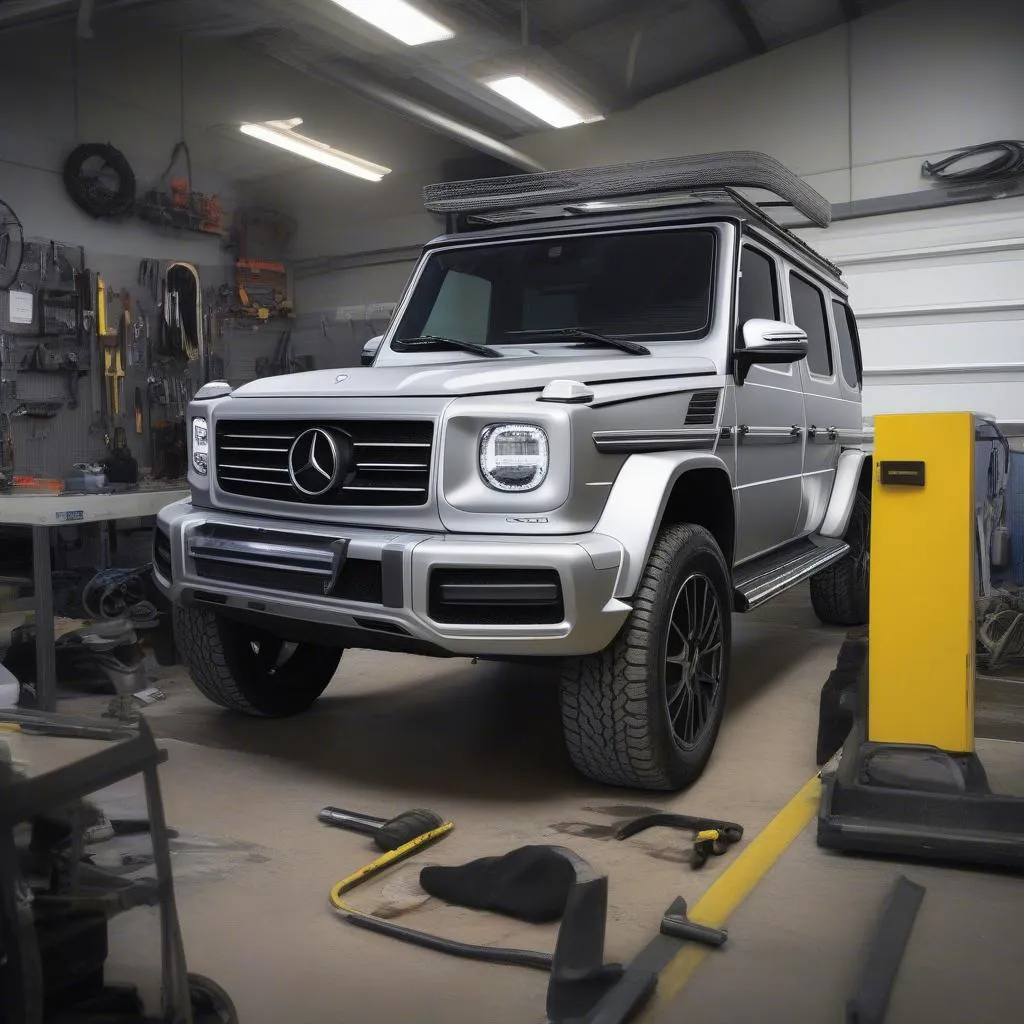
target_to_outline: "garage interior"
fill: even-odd
[[[490,1021],[775,1021],[1004,1022],[1024,1006],[1022,845],[1006,839],[1004,861],[841,853],[817,841],[823,773],[850,726],[822,756],[829,691],[847,656],[905,628],[904,665],[925,664],[938,640],[913,612],[929,595],[912,575],[860,626],[824,625],[815,615],[806,581],[733,622],[728,699],[714,752],[700,777],[677,793],[601,785],[576,771],[560,727],[558,663],[347,649],[328,689],[305,715],[252,718],[215,706],[196,689],[174,637],[171,607],[152,575],[158,511],[189,496],[195,465],[191,402],[210,381],[234,388],[291,374],[365,367],[395,324],[425,243],[452,225],[423,206],[424,185],[740,151],[775,157],[831,204],[831,224],[813,227],[787,209],[767,212],[842,271],[861,339],[858,387],[868,448],[886,416],[971,412],[998,431],[963,487],[999,500],[977,512],[988,547],[971,562],[968,729],[994,795],[1024,798],[1024,141],[1024,7],[1013,0],[129,0],[7,0],[0,9],[0,264],[0,770],[17,808],[14,779],[106,746],[88,728],[151,732],[166,758],[157,772],[168,832],[145,824],[147,791],[111,769],[89,793],[93,818],[69,810],[74,858],[128,880],[161,869],[164,844],[174,880],[147,905],[110,916],[98,965],[107,983],[138,985],[150,1015],[60,1015],[57,998],[18,1002],[28,892],[57,884],[58,868],[15,856],[27,834],[0,794],[0,1005],[13,1021]],[[328,806],[387,820],[410,808],[431,808],[455,829],[366,879],[347,899],[363,914],[466,944],[550,953],[569,945],[568,911],[538,923],[428,894],[419,873],[531,847],[565,847],[607,880],[606,932],[597,963],[624,965],[592,985],[648,985],[634,1008],[559,1012],[551,994],[559,973],[456,956],[360,928],[330,904],[331,887],[382,854],[373,837],[317,820]],[[94,946],[98,897],[89,931],[63,933],[41,960],[46,987],[71,1000]],[[190,970],[222,986],[237,1014],[194,1003],[164,1018],[176,936]],[[709,840],[698,871],[701,826],[615,837],[628,821],[657,812],[743,826],[739,843]],[[667,907],[681,895],[694,922],[729,932],[720,948],[658,930]],[[916,917],[878,924],[901,877],[925,889]],[[40,710],[69,724],[50,737],[13,723]],[[599,929],[591,916],[571,952],[588,958]],[[857,1003],[873,966],[871,999]]]

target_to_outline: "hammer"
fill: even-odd
[[[318,819],[325,824],[366,835],[371,837],[378,849],[385,852],[395,850],[421,835],[441,826],[445,820],[434,811],[419,808],[407,810],[390,819],[376,817],[327,805],[318,814]]]

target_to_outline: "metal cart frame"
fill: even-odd
[[[5,986],[7,1005],[0,1005],[0,1018],[42,1024],[43,1005],[33,1005],[32,993],[42,991],[38,954],[33,935],[30,949],[23,935],[19,944],[19,918],[24,919],[24,909],[19,910],[16,887],[19,876],[14,839],[14,828],[34,815],[66,805],[113,784],[141,773],[144,779],[157,883],[134,904],[159,904],[161,924],[161,1024],[193,1024],[188,973],[174,895],[167,830],[156,767],[168,757],[156,745],[151,730],[143,719],[130,726],[105,726],[94,721],[38,712],[0,712],[0,722],[19,727],[25,733],[110,741],[110,745],[69,764],[29,779],[13,775],[8,767],[0,764],[0,927],[9,950],[9,974],[22,983]]]

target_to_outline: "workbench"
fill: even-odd
[[[188,492],[179,485],[160,486],[154,485],[116,493],[51,495],[45,494],[9,494],[0,496],[0,524],[30,528],[32,533],[33,563],[33,608],[35,616],[36,686],[39,708],[44,711],[56,711],[56,672],[50,530],[57,527],[153,516],[164,506],[187,496]]]

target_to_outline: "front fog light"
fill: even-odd
[[[485,482],[496,491],[519,492],[535,490],[542,484],[546,477],[549,465],[549,446],[546,432],[539,426],[520,424],[499,424],[488,427],[481,435],[479,457],[480,470]]]
[[[192,421],[192,464],[197,473],[204,475],[208,474],[209,451],[209,439],[207,422],[204,418],[196,417]]]

